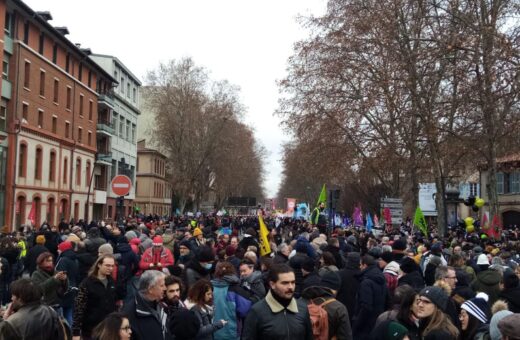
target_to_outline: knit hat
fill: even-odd
[[[503,337],[505,336],[510,337],[516,339],[520,333],[520,313],[516,313],[505,317],[501,320],[498,323],[498,328]]]
[[[155,236],[153,239],[153,246],[162,246],[163,244],[163,238],[160,236]]]
[[[490,336],[491,340],[499,340],[503,337],[502,336],[499,329],[498,328],[498,323],[503,319],[508,316],[513,314],[514,313],[508,310],[502,310],[497,312],[492,316],[489,326]]]
[[[389,273],[395,276],[396,276],[399,274],[400,266],[397,262],[393,261],[390,261],[385,267],[383,271],[385,273]]]
[[[401,261],[400,268],[404,273],[412,273],[412,272],[417,270],[418,265],[417,264],[412,258],[408,257],[404,257]]]
[[[195,228],[193,232],[193,236],[196,237],[203,234],[202,233],[202,232],[200,228]]]
[[[328,288],[332,290],[338,291],[340,289],[341,285],[341,279],[337,273],[332,271],[327,271],[321,278],[320,286],[323,287]]]
[[[113,254],[113,248],[111,244],[110,243],[106,243],[98,247],[98,253],[105,255],[106,254]]]
[[[489,298],[487,294],[483,293],[479,293],[476,297],[466,301],[462,304],[461,308],[470,314],[483,323],[487,323],[489,316],[489,306],[487,302]]]
[[[480,254],[478,257],[477,261],[477,265],[488,265],[490,264],[488,258],[486,254]]]
[[[432,301],[437,307],[443,311],[446,309],[449,297],[448,296],[442,288],[435,286],[427,286],[420,291],[419,295],[422,296],[426,297]]]
[[[65,251],[73,248],[72,242],[68,241],[64,241],[58,245],[58,249],[60,252],[64,252]]]
[[[393,259],[394,255],[391,252],[385,251],[380,255],[380,257],[384,262],[389,263],[393,261]]]
[[[200,321],[194,312],[186,309],[181,308],[176,311],[170,319],[168,326],[171,334],[177,339],[183,339],[188,340],[195,339],[200,327]]]
[[[53,257],[52,253],[48,252],[44,252],[39,255],[36,260],[37,265],[40,266],[42,262],[46,259],[50,257]]]
[[[36,238],[36,244],[40,244],[41,245],[45,244],[46,240],[45,236],[43,235],[38,235]]]
[[[131,230],[129,231],[127,231],[124,236],[128,239],[128,241],[132,240],[133,238],[137,238],[137,233],[135,231]]]
[[[308,257],[306,257],[301,265],[301,269],[302,269],[308,272],[313,272],[315,269],[315,262],[312,258]]]
[[[183,246],[184,247],[189,248],[187,249],[191,249],[191,245],[189,240],[181,240],[183,241],[179,242],[179,247]]]
[[[407,334],[408,336],[408,330],[406,327],[395,321],[391,321],[387,327],[387,329],[384,340],[402,340]]]

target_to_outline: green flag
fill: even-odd
[[[426,221],[423,213],[419,206],[418,206],[415,212],[414,221],[414,225],[419,228],[420,231],[426,236],[427,236],[427,229],[428,229]]]
[[[319,206],[321,202],[326,204],[327,200],[327,196],[326,187],[324,183],[320,193],[316,206]]]

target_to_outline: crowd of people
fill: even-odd
[[[202,339],[206,340],[233,339],[412,339],[472,339],[520,339],[520,237],[517,229],[507,231],[507,237],[496,240],[451,229],[446,236],[439,236],[433,231],[426,237],[409,228],[389,229],[375,236],[361,227],[324,228],[302,220],[266,218],[270,254],[261,254],[257,217],[253,216],[222,217],[202,215],[196,218],[183,216],[167,219],[155,215],[125,220],[121,225],[105,223],[62,222],[56,226],[44,224],[38,228],[23,226],[15,233],[2,235],[0,239],[0,292],[1,304],[0,339],[88,339],[104,340],[127,339]]]

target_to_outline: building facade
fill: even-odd
[[[0,217],[9,230],[29,222],[39,227],[42,223],[57,224],[60,218],[79,220],[92,216],[92,202],[90,198],[90,188],[97,148],[96,141],[96,132],[98,116],[98,95],[107,93],[116,81],[112,76],[92,61],[84,51],[66,38],[67,29],[53,27],[48,21],[53,19],[48,12],[35,12],[21,1],[0,1],[0,18],[4,19],[3,71],[1,109],[7,138],[0,141],[0,157],[4,157],[5,171],[5,182],[3,186],[4,216]]]
[[[116,205],[117,196],[112,192],[110,183],[115,176],[120,174],[127,175],[132,181],[132,188],[129,194],[124,198],[124,211],[127,216],[133,213],[135,194],[137,156],[137,122],[140,114],[139,105],[139,100],[141,82],[118,58],[111,56],[92,53],[89,57],[115,78],[119,83],[100,103],[98,121],[97,136],[98,150],[98,166],[95,177],[95,196],[94,219],[115,219],[117,210]]]
[[[148,215],[150,214],[164,216],[170,214],[171,208],[171,203],[172,191],[170,183],[166,179],[166,157],[155,149],[146,148],[146,140],[139,140],[137,147],[137,172],[136,187],[135,206],[141,214]]]

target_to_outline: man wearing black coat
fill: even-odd
[[[420,268],[412,258],[408,257],[404,257],[401,261],[400,268],[405,274],[399,278],[398,283],[398,287],[406,284],[409,285],[417,291],[419,291],[425,287],[425,282],[420,272]]]
[[[327,251],[331,253],[334,257],[336,262],[337,269],[341,269],[345,266],[344,265],[342,257],[340,253],[340,247],[339,240],[336,238],[330,238],[328,241],[328,245],[326,246],[325,251]]]
[[[37,266],[36,261],[39,255],[45,252],[50,252],[44,245],[46,241],[44,235],[38,235],[36,238],[36,245],[30,248],[27,252],[27,254],[24,259],[24,265],[30,276],[35,271]]]
[[[348,311],[351,323],[355,313],[355,309],[359,287],[359,277],[361,273],[360,266],[360,254],[356,252],[352,252],[347,255],[345,267],[338,272],[341,279],[341,286],[337,295],[337,300],[344,304]]]

